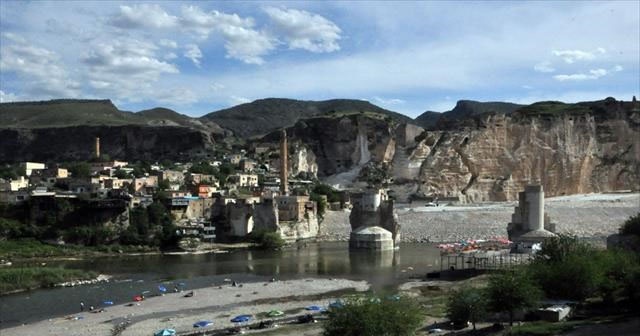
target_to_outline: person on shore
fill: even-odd
[[[85,305],[83,301],[81,301],[80,304],[80,311],[83,312],[84,312]]]
[[[90,306],[89,310],[90,308],[90,311],[94,311],[95,307],[94,309],[94,306]]]

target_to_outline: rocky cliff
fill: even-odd
[[[419,136],[420,141],[408,152],[409,164],[421,161],[420,169],[406,171],[403,189],[407,189],[407,184],[413,184],[417,195],[458,197],[463,201],[487,201],[514,200],[527,183],[538,182],[542,184],[548,196],[580,193],[603,192],[624,189],[638,189],[640,178],[640,108],[636,102],[619,102],[610,98],[599,102],[572,104],[553,102],[536,103],[517,110],[511,114],[489,113],[474,117],[471,121],[472,127],[439,131],[427,131]],[[394,165],[407,165],[401,156],[395,156]]]
[[[22,128],[0,129],[0,162],[40,161],[49,162],[58,162],[78,160],[90,160],[94,154],[95,137],[100,137],[101,151],[115,159],[136,160],[146,160],[153,161],[163,159],[183,160],[188,157],[204,157],[213,145],[214,141],[211,134],[189,128],[169,126],[158,127],[148,126],[130,125],[126,126],[83,126],[48,128],[26,129]]]
[[[463,202],[515,200],[518,192],[528,183],[541,182],[548,196],[630,189],[639,189],[640,173],[640,108],[636,102],[619,102],[610,98],[603,101],[574,104],[565,104],[557,102],[542,102],[523,107],[509,113],[492,112],[473,115],[448,125],[448,129],[428,131],[412,124],[400,124],[370,117],[362,114],[330,118],[325,117],[302,120],[288,130],[291,140],[304,143],[305,157],[315,156],[319,176],[327,182],[341,187],[354,186],[363,176],[362,172],[371,166],[383,165],[393,179],[391,188],[400,201],[413,197],[454,197]]]

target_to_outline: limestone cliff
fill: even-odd
[[[303,142],[307,158],[311,152],[316,160],[319,178],[341,187],[352,186],[367,163],[385,163],[394,181],[390,186],[398,200],[404,201],[412,196],[425,197],[454,197],[463,202],[516,200],[519,191],[529,183],[541,183],[548,196],[630,189],[639,189],[640,173],[640,108],[636,102],[620,102],[610,98],[603,101],[573,104],[546,102],[529,105],[509,113],[485,113],[447,124],[446,130],[426,131],[416,125],[395,123],[360,114],[329,118],[325,117],[302,120],[288,130],[292,140]]]
[[[410,157],[423,159],[419,172],[410,171],[404,177],[416,185],[416,194],[428,196],[447,196],[458,197],[463,201],[516,200],[518,192],[528,183],[537,182],[542,184],[548,196],[580,193],[601,192],[624,189],[638,189],[640,166],[640,109],[636,103],[618,102],[610,98],[604,101],[569,105],[555,102],[537,103],[515,111],[511,116],[492,113],[474,118],[475,127],[460,129],[426,132],[420,136],[421,140],[409,153]]]

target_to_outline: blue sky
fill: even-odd
[[[640,1],[492,2],[362,2],[293,2],[205,2],[31,1],[2,1],[0,5],[0,101],[37,100],[57,98],[109,98],[121,109],[133,111],[162,106],[193,116],[199,116],[215,110],[266,97],[280,97],[309,100],[348,98],[368,100],[375,104],[414,117],[427,110],[444,111],[451,109],[459,99],[529,103],[542,100],[580,101],[601,99],[610,96],[626,100],[640,93]]]

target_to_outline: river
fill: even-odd
[[[148,295],[159,295],[158,285],[164,285],[169,291],[182,282],[187,290],[222,284],[226,278],[241,282],[265,281],[272,278],[281,279],[310,278],[343,278],[369,281],[374,289],[384,289],[395,285],[412,276],[423,276],[427,271],[439,270],[439,251],[433,244],[403,243],[399,250],[382,252],[350,251],[347,242],[320,242],[303,245],[276,252],[239,249],[217,254],[132,256],[106,257],[89,260],[55,261],[48,262],[47,267],[61,266],[89,270],[114,276],[109,283],[63,288],[43,289],[0,297],[0,329],[62,315],[77,313],[82,300],[87,308],[92,305],[98,307],[105,301],[112,301],[116,304],[130,302],[133,296],[149,290]]]

